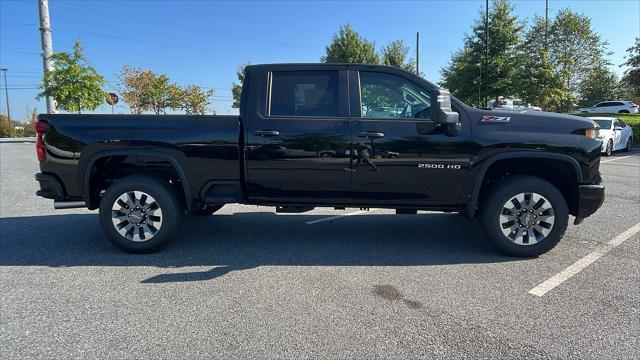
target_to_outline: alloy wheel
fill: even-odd
[[[114,203],[112,207],[112,223],[119,234],[128,240],[136,242],[143,242],[152,239],[158,232],[162,225],[162,211],[156,200],[150,195],[141,191],[127,191],[119,196]]]
[[[511,197],[503,206],[499,218],[499,226],[505,236],[514,243],[520,245],[533,245],[542,241],[546,238],[553,228],[555,217],[553,208],[551,203],[543,196],[534,192],[524,192]]]

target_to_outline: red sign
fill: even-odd
[[[107,104],[112,105],[114,105],[118,103],[119,97],[114,93],[108,93],[107,99],[106,100]]]

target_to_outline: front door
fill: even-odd
[[[320,203],[342,198],[347,195],[351,176],[348,153],[349,148],[350,126],[348,114],[347,76],[345,67],[335,66],[320,70],[273,71],[263,80],[267,82],[266,106],[257,114],[251,114],[245,123],[247,158],[246,183],[250,199],[260,202]]]
[[[352,120],[352,152],[351,163],[352,173],[351,192],[353,197],[373,200],[378,203],[408,205],[451,203],[456,201],[465,183],[469,164],[470,146],[469,133],[464,124],[462,133],[455,137],[445,137],[441,126],[431,120],[431,100],[430,91],[399,74],[371,71],[351,71],[351,96],[361,101],[351,101],[351,113],[356,115]]]

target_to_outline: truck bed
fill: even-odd
[[[180,171],[190,175],[187,177],[192,192],[199,192],[210,179],[240,181],[240,153],[239,149],[240,125],[238,116],[197,115],[193,116],[177,115],[95,115],[59,114],[54,115],[42,114],[38,119],[48,121],[50,128],[44,138],[47,154],[46,159],[41,165],[42,173],[54,173],[60,178],[65,198],[81,198],[87,177],[91,174],[91,167],[99,158],[105,156],[130,156],[144,157],[145,153],[166,155],[168,159],[174,159],[179,163]]]

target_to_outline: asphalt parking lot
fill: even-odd
[[[303,214],[275,214],[272,208],[249,206],[227,206],[215,215],[199,219],[187,218],[182,237],[158,254],[132,255],[117,250],[103,236],[95,212],[84,210],[55,211],[50,201],[34,196],[38,184],[32,178],[38,167],[32,142],[0,143],[0,359],[37,358],[116,358],[121,359],[210,358],[505,358],[567,358],[584,359],[640,358],[640,236],[633,232],[640,220],[640,152],[622,153],[604,159],[601,168],[607,187],[604,207],[578,227],[571,224],[563,240],[553,251],[539,258],[522,260],[501,255],[483,239],[476,223],[454,214],[395,215],[389,209],[368,211],[319,209]],[[540,296],[531,292],[549,279],[554,287]],[[567,279],[567,268],[578,262],[577,272]]]

